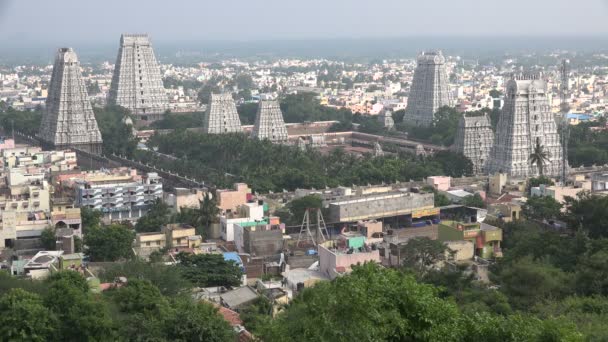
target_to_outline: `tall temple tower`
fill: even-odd
[[[235,103],[230,93],[226,94],[211,94],[208,106],[204,116],[203,125],[203,132],[209,134],[217,134],[237,132],[242,132],[242,129],[240,120]]]
[[[260,140],[267,139],[273,142],[281,143],[288,141],[288,134],[280,107],[278,101],[268,101],[264,100],[259,102],[259,103],[254,126],[252,133],[252,137]]]
[[[431,126],[434,117],[434,114],[441,106],[452,106],[452,95],[450,91],[449,82],[445,65],[445,58],[440,51],[428,51],[419,55],[417,59],[417,66],[415,70],[404,118],[404,122],[408,122],[418,126]]]
[[[488,165],[490,153],[494,142],[494,133],[493,133],[490,120],[487,114],[480,116],[467,116],[465,113],[460,119],[456,135],[454,144],[452,148],[455,152],[461,153],[472,161],[474,174],[486,174]]]
[[[491,164],[490,171],[506,173],[515,178],[524,178],[538,175],[537,166],[530,163],[529,158],[537,142],[541,145],[548,154],[548,159],[544,166],[544,173],[548,176],[559,176],[563,153],[555,120],[552,113],[545,82],[537,75],[517,75],[507,82],[506,88],[505,103],[500,117],[495,136],[495,142],[491,154]]]
[[[138,120],[147,121],[153,121],[159,119],[168,107],[168,98],[163,85],[160,69],[155,57],[150,40],[147,34],[122,34],[108,100],[109,104],[121,106],[130,110]]]
[[[46,108],[42,120],[38,137],[49,147],[59,149],[71,147],[98,154],[102,152],[102,137],[98,127],[81,72],[80,65],[76,54],[72,48],[60,48],[57,53],[54,64],[46,104]]]

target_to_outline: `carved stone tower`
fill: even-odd
[[[260,140],[267,139],[273,142],[282,143],[288,141],[288,134],[280,107],[278,101],[260,101],[258,108],[254,127],[252,133],[252,137]]]
[[[139,121],[153,121],[159,119],[168,107],[168,98],[163,85],[160,69],[155,57],[150,40],[147,34],[122,34],[108,100],[109,104],[121,106],[130,110]]]
[[[491,155],[491,166],[490,170],[493,174],[497,172],[506,173],[515,178],[525,178],[539,175],[537,166],[530,163],[529,158],[537,142],[543,147],[544,151],[549,155],[544,167],[544,173],[548,176],[559,176],[563,155],[556,124],[552,113],[545,82],[537,75],[518,75],[509,80],[506,86],[505,104],[500,116],[495,136],[495,140]]]
[[[102,152],[102,137],[96,121],[81,72],[80,65],[76,54],[72,48],[60,48],[57,53],[54,64],[46,104],[46,108],[42,120],[39,134],[39,138],[50,147],[59,149],[71,147],[98,154]]]
[[[492,130],[489,117],[485,114],[482,116],[466,116],[466,114],[462,116],[459,122],[454,144],[452,148],[456,152],[461,153],[471,160],[473,164],[473,170],[475,174],[483,174],[487,172],[487,166],[489,157],[494,141],[494,133]]]
[[[204,116],[203,125],[203,132],[209,134],[214,134],[231,133],[236,132],[241,133],[242,129],[240,120],[237,109],[231,94],[211,94],[208,106]]]
[[[431,51],[420,54],[417,59],[417,66],[415,70],[407,105],[404,121],[419,126],[431,126],[434,117],[434,114],[441,106],[452,106],[452,95],[450,91],[449,82],[445,65],[445,58],[440,51]]]
[[[393,130],[394,128],[394,121],[392,115],[392,111],[388,110],[383,110],[378,116],[378,121],[385,129],[389,130]]]

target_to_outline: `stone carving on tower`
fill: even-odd
[[[428,51],[420,54],[417,59],[417,66],[415,70],[413,79],[408,98],[408,103],[404,117],[404,122],[419,126],[429,126],[432,124],[435,112],[442,106],[452,106],[452,96],[449,85],[449,81],[445,65],[445,58],[440,51]]]
[[[373,155],[375,157],[380,157],[384,156],[384,152],[378,141],[374,142],[374,146]]]
[[[117,105],[129,109],[136,119],[144,122],[158,120],[168,108],[168,98],[162,82],[160,67],[155,57],[150,40],[147,34],[122,34],[120,41],[120,45],[109,94],[108,103],[112,105]]]
[[[388,110],[383,110],[378,116],[378,121],[385,129],[389,130],[393,130],[394,128],[394,121],[392,115],[392,111]]]
[[[474,174],[485,174],[487,171],[487,165],[489,160],[489,156],[494,142],[494,133],[492,130],[490,119],[486,113],[481,116],[469,116],[465,113],[461,118],[458,125],[454,144],[452,148],[456,152],[461,153],[472,161]]]
[[[551,105],[548,97],[546,82],[540,79],[539,75],[515,75],[508,81],[506,87],[505,103],[501,113],[496,131],[494,146],[491,153],[490,172],[495,173],[499,172],[506,173],[515,178],[522,178],[538,176],[538,166],[530,164],[529,157],[538,141],[548,155],[548,159],[544,165],[544,173],[548,176],[558,176],[563,155],[557,128],[551,109]]]
[[[60,48],[57,53],[54,64],[46,102],[46,106],[38,136],[48,147],[60,149],[70,147],[97,154],[101,154],[102,144],[102,139],[88,95],[77,56],[72,48]]]
[[[242,129],[240,120],[235,103],[230,93],[226,93],[224,94],[211,94],[208,106],[204,116],[203,125],[203,132],[209,134],[215,134],[232,133],[236,132],[241,133]]]
[[[287,142],[288,138],[288,134],[280,107],[278,101],[261,100],[259,103],[254,126],[252,133],[252,137],[260,140],[267,139],[272,142],[281,143]]]

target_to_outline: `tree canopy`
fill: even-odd
[[[87,246],[85,251],[92,261],[116,261],[122,259],[130,259],[132,256],[132,244],[136,234],[129,228],[123,225],[117,224],[113,224],[108,226],[94,226],[89,228],[84,238],[84,244]]]

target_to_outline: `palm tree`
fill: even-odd
[[[544,146],[540,144],[540,139],[536,139],[536,144],[533,151],[529,156],[529,160],[532,164],[536,164],[538,169],[539,176],[544,176],[544,164],[549,160],[550,154],[549,152],[544,150]]]

